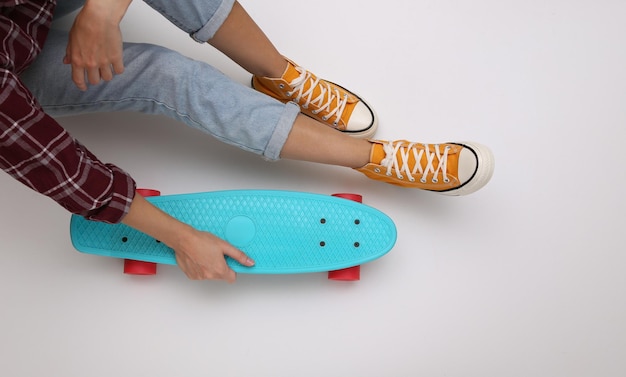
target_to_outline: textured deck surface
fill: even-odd
[[[325,195],[285,191],[257,190],[235,190],[193,194],[170,195],[146,198],[151,202],[174,217],[199,229],[208,231],[228,241],[248,254],[256,263],[255,267],[247,268],[230,259],[228,263],[237,272],[266,274],[295,273],[334,270],[365,263],[380,257],[388,252],[395,244],[396,230],[394,223],[388,216],[369,206],[348,200]],[[72,216],[70,229],[73,246],[78,250],[87,253],[168,264],[176,264],[173,250],[156,240],[122,224],[113,225],[89,221],[77,216]]]

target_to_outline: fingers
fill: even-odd
[[[97,84],[100,80],[100,79],[104,81],[109,81],[113,79],[113,73],[112,66],[107,66],[99,68],[94,76],[96,83]],[[93,83],[90,76],[90,83],[94,84]]]
[[[110,65],[105,65],[101,67],[84,68],[83,66],[72,64],[72,80],[79,89],[85,91],[87,88],[87,82],[91,85],[96,85],[103,81],[111,81],[115,74],[121,73],[124,69],[123,65],[119,66],[119,64],[117,69]]]
[[[233,247],[229,248],[231,249],[224,255],[227,255],[242,265],[247,267],[251,267],[254,266],[255,262],[242,251]]]
[[[87,89],[87,82],[91,85],[96,85],[103,81],[107,82],[112,80],[114,76],[124,73],[124,65],[122,57],[108,58],[102,58],[100,62],[90,61],[81,55],[72,55],[72,49],[68,46],[66,50],[66,54],[63,59],[63,63],[71,65],[72,73],[72,80],[79,89],[83,91]]]
[[[255,262],[242,251],[236,248],[227,242],[207,233],[203,233],[201,239],[201,245],[194,247],[192,252],[186,252],[179,250],[176,254],[177,261],[179,266],[185,273],[189,279],[196,280],[222,280],[231,283],[235,282],[237,277],[236,273],[230,268],[225,257],[229,257],[236,261],[243,266],[249,267],[253,266]]]
[[[209,266],[200,265],[192,261],[183,261],[179,260],[178,263],[179,266],[190,280],[221,280],[230,283],[234,283],[237,277],[236,273],[226,264],[225,260],[213,264]]]
[[[223,254],[230,257],[235,260],[240,264],[247,267],[252,267],[256,263],[242,251],[233,247],[229,245],[228,250]],[[223,280],[229,283],[234,283],[238,275],[224,262],[225,269],[222,270],[219,279]]]
[[[70,30],[64,62],[72,66],[72,80],[79,89],[86,90],[88,84],[95,85],[103,81],[111,81],[115,74],[120,74],[124,71],[123,58],[123,41],[119,24],[130,2],[109,2],[88,2],[77,15]],[[103,10],[102,5],[107,6]]]
[[[229,283],[231,283],[231,284],[235,282],[237,277],[236,273],[231,269],[229,269],[223,279],[224,280]]]
[[[124,71],[124,66],[123,61],[121,58],[112,62],[112,66],[114,74],[122,74]]]
[[[224,253],[225,256],[228,256],[236,261],[243,266],[250,267],[254,266],[255,262],[242,251],[234,247],[229,244],[226,251]],[[227,264],[224,259],[224,264],[222,265],[226,268],[221,270],[221,280],[224,280],[230,283],[234,283],[236,281],[237,275]]]
[[[211,270],[203,268],[197,269],[192,273],[185,272],[188,278],[192,280],[220,280],[225,281],[229,283],[234,283],[238,275],[224,262],[223,266],[212,266]]]

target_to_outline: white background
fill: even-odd
[[[624,146],[626,114],[626,1],[504,0],[390,0],[380,4],[353,0],[241,2],[284,54],[318,74],[356,91],[374,106],[380,118],[379,138],[430,142],[473,140],[491,146],[497,158],[495,176],[486,188],[468,197],[453,198],[381,184],[347,169],[287,161],[272,163],[214,140],[169,119],[132,114],[100,114],[59,120],[103,160],[115,163],[130,172],[141,186],[160,189],[164,194],[241,188],[301,190],[319,193],[358,192],[367,203],[389,214],[398,226],[398,242],[390,254],[364,267],[359,283],[329,282],[323,274],[288,276],[240,275],[237,284],[188,281],[176,266],[161,267],[157,277],[126,277],[118,260],[80,254],[72,249],[68,234],[69,215],[55,203],[28,190],[5,174],[0,175],[0,245],[0,376],[416,376],[626,376],[626,257],[623,242],[626,180]],[[127,40],[159,43],[215,65],[246,86],[250,76],[210,47],[195,43],[138,0],[131,7],[122,27]]]

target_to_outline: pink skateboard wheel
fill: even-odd
[[[160,196],[161,195],[160,191],[152,189],[140,188],[139,187],[136,191],[141,195],[144,197],[156,196]]]
[[[336,193],[331,196],[347,199],[360,203],[362,203],[362,195],[358,194],[348,193]]]
[[[155,275],[157,272],[157,265],[156,263],[124,259],[124,273],[132,275]],[[156,196],[160,196],[160,191],[152,189],[138,188],[136,191],[144,197]]]
[[[360,281],[360,266],[355,266],[344,269],[333,271],[328,272],[328,279],[332,280],[341,281]],[[358,194],[350,193],[337,193],[332,195],[332,196],[354,201],[362,204],[362,195]]]
[[[124,261],[124,273],[131,275],[155,275],[157,272],[157,263],[138,261],[126,259]]]
[[[351,267],[344,269],[333,271],[328,272],[328,279],[338,281],[360,281],[360,267],[358,264],[357,266]]]

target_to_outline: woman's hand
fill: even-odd
[[[197,280],[204,279],[223,280],[233,283],[236,279],[236,273],[226,264],[225,256],[230,257],[247,267],[253,266],[254,262],[241,251],[225,241],[210,233],[197,230],[192,227],[177,220],[154,206],[138,193],[136,193],[128,213],[124,218],[122,222],[127,225],[147,234],[171,247],[175,252],[178,265],[185,274],[191,279]]]
[[[101,80],[110,81],[115,74],[120,74],[124,71],[122,37],[119,25],[129,5],[132,0],[88,0],[76,17],[73,25],[69,33],[69,38],[63,63],[72,65],[72,80],[79,89],[86,90],[87,86],[86,80],[93,85],[98,84]]]
[[[231,283],[236,280],[236,274],[227,264],[225,260],[225,256],[231,257],[242,265],[249,267],[253,266],[254,262],[241,251],[225,241],[210,233],[199,231],[192,229],[190,235],[186,236],[181,242],[182,246],[175,247],[176,258],[178,265],[183,271],[189,279],[198,280],[210,279],[211,280],[224,280]]]

